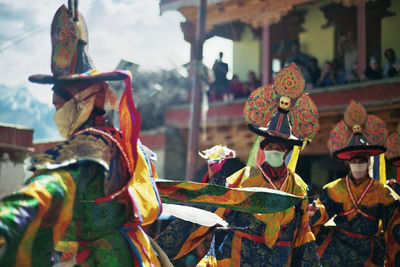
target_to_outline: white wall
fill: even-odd
[[[13,163],[9,158],[8,154],[4,153],[2,158],[0,160],[0,199],[10,194],[19,188],[23,182],[25,178],[25,167],[23,163]]]

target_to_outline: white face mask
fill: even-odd
[[[278,151],[274,150],[266,150],[268,151],[264,151],[265,155],[265,162],[266,162],[272,167],[278,167],[282,165],[284,161],[283,157],[285,153],[285,152]]]
[[[368,164],[369,163],[351,163],[350,166],[351,172],[354,178],[357,179],[364,177],[367,172]]]

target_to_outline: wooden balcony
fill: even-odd
[[[400,121],[400,77],[396,78],[368,81],[346,85],[311,89],[309,93],[311,97],[317,105],[320,115],[320,130],[311,144],[304,150],[303,155],[311,155],[328,154],[329,152],[326,145],[329,134],[334,125],[340,121],[343,117],[343,112],[351,100],[355,100],[361,102],[370,114],[375,114],[385,121],[388,129],[390,133],[394,132],[397,125]],[[241,99],[230,102],[222,102],[210,103],[206,124],[202,123],[202,129],[199,139],[199,149],[205,149],[217,144],[224,144],[237,152],[238,156],[241,160],[246,161],[248,156],[249,151],[255,139],[256,135],[249,131],[242,115],[245,99]],[[189,105],[175,106],[168,110],[165,115],[165,124],[178,128],[180,130],[186,145],[189,123],[190,109]]]

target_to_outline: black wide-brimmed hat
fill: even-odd
[[[299,139],[292,135],[282,134],[283,131],[277,131],[269,130],[271,129],[266,127],[262,127],[252,124],[248,124],[248,129],[260,136],[264,137],[269,141],[275,143],[282,143],[286,144],[290,146],[296,145],[301,146],[303,145],[303,141]]]
[[[327,144],[333,156],[338,159],[348,160],[354,157],[359,156],[367,158],[378,155],[386,151],[384,144],[388,134],[385,124],[380,118],[374,115],[369,115],[361,104],[352,100],[344,113],[344,119],[339,122],[332,130]]]
[[[290,146],[296,145],[300,146],[312,140],[319,128],[318,113],[316,106],[309,96],[304,93],[305,81],[300,69],[296,64],[292,63],[284,68],[277,74],[273,84],[261,87],[254,91],[249,97],[244,108],[244,116],[247,122],[250,130],[259,135],[272,142],[284,143]]]
[[[122,80],[126,78],[128,74],[117,72],[101,72],[96,69],[88,53],[88,31],[83,17],[77,9],[77,0],[67,8],[64,4],[58,9],[54,16],[51,27],[52,56],[51,57],[51,70],[53,75],[38,74],[29,76],[29,81],[42,84],[64,84],[87,83],[105,81],[109,81]]]

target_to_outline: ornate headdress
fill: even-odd
[[[327,145],[334,157],[347,160],[355,156],[361,156],[368,157],[378,155],[386,151],[384,144],[388,134],[385,124],[380,118],[374,115],[368,115],[364,107],[359,103],[353,100],[352,99],[344,114],[344,119],[339,122],[332,130]]]
[[[141,143],[138,139],[140,130],[141,118],[139,113],[135,106],[132,93],[131,77],[129,73],[117,70],[107,73],[101,73],[95,70],[91,61],[87,53],[87,43],[88,43],[86,26],[82,16],[77,10],[77,0],[68,0],[69,7],[68,9],[63,5],[57,11],[53,19],[51,32],[53,49],[52,52],[52,71],[54,75],[34,75],[29,77],[30,81],[38,83],[51,84],[75,85],[81,83],[105,82],[111,80],[123,80],[125,88],[119,103],[119,120],[122,137],[120,141],[121,146],[118,146],[126,160],[131,178],[123,187],[116,192],[105,196],[96,198],[97,203],[111,200],[121,195],[127,194],[135,210],[130,212],[132,216],[138,216],[146,223],[152,222],[157,218],[160,204],[159,202],[157,190],[150,178],[153,174],[153,170],[150,162],[147,158],[147,154],[143,152]],[[114,136],[98,128],[88,127],[74,134],[86,132],[100,133],[107,136],[111,140],[119,140],[119,135]],[[143,199],[149,195],[143,192],[153,192],[157,193],[157,197],[150,205],[150,201],[135,201],[134,198]],[[135,172],[137,166],[139,171]]]
[[[244,108],[244,116],[248,124],[249,129],[259,135],[273,142],[280,142],[292,145],[302,145],[304,141],[311,141],[319,129],[318,112],[315,104],[308,95],[304,93],[305,81],[303,76],[299,68],[296,64],[292,63],[281,70],[277,75],[273,84],[261,87],[254,91],[249,97]]]
[[[64,4],[59,8],[54,16],[51,27],[52,56],[51,59],[51,70],[53,75],[38,74],[29,76],[29,80],[34,83],[47,84],[69,84],[85,82],[85,83],[92,82],[119,80],[124,80],[128,75],[120,72],[111,72],[103,73],[96,70],[88,54],[88,31],[83,17],[77,8],[78,0],[74,1],[69,1],[69,9]]]
[[[400,167],[400,122],[397,127],[397,132],[390,135],[387,139],[385,143],[387,150],[385,154],[386,157],[392,165],[396,167]]]

